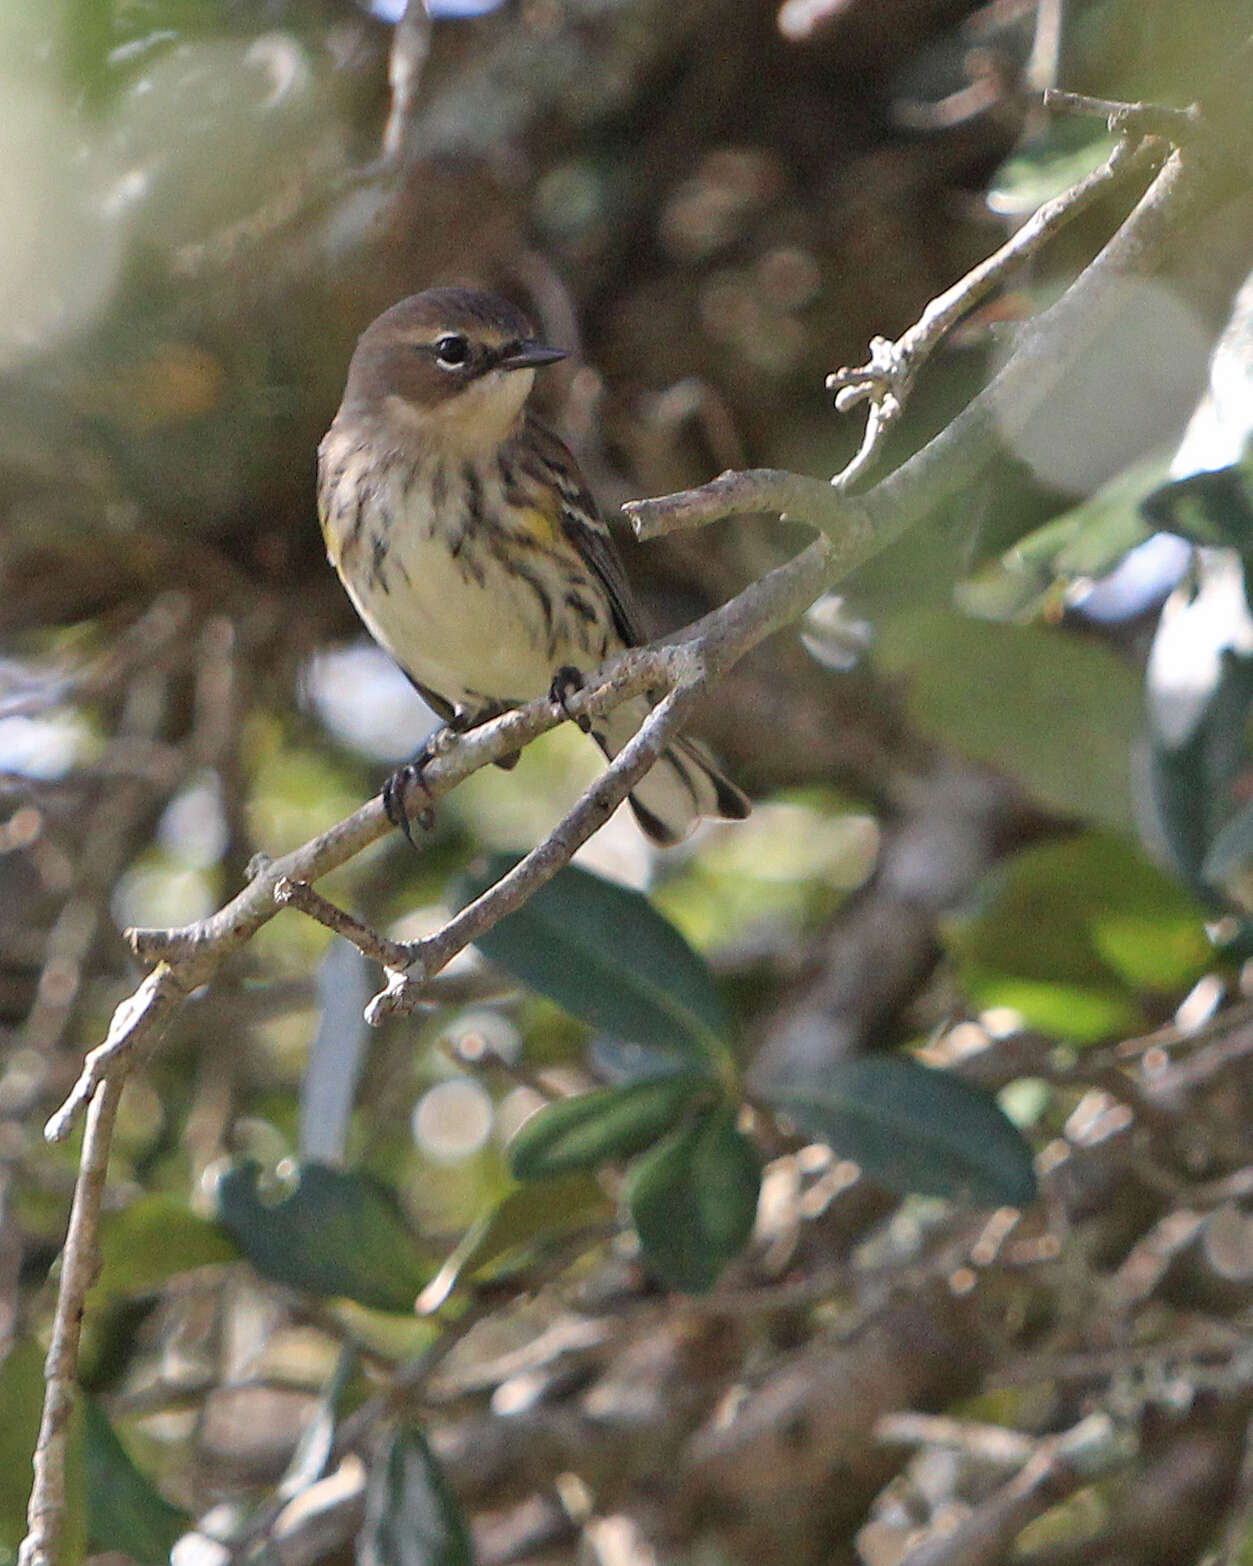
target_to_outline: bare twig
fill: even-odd
[[[408,950],[403,944],[389,940],[314,890],[308,883],[281,876],[274,885],[274,898],[277,904],[296,908],[328,929],[348,940],[367,957],[385,967],[395,968],[405,966]]]
[[[1157,137],[1178,144],[1200,128],[1202,120],[1199,108],[1195,104],[1182,108],[1152,103],[1118,101],[1047,87],[1042,95],[1045,108],[1053,111],[1106,118],[1110,133],[1131,137]]]
[[[839,489],[849,488],[861,478],[878,455],[889,430],[898,422],[920,371],[943,339],[967,313],[1003,283],[1008,273],[1039,252],[1056,232],[1130,176],[1160,161],[1159,149],[1122,140],[1115,146],[1104,164],[1059,196],[1041,205],[1001,248],[965,275],[956,285],[931,301],[918,321],[894,343],[881,338],[872,339],[870,363],[859,369],[840,369],[827,378],[827,389],[834,391],[837,410],[844,412],[866,400],[871,404],[864,436],[858,452],[831,482]]]
[[[962,1451],[979,1460],[1003,1467],[1019,1467],[1035,1455],[1039,1445],[1037,1440],[1018,1431],[1002,1426],[913,1411],[889,1414],[880,1418],[875,1427],[875,1439],[887,1444],[922,1445],[939,1445]]]
[[[575,851],[599,829],[653,764],[706,688],[707,677],[698,677],[675,689],[656,707],[634,737],[551,834],[494,885],[470,903],[432,937],[409,944],[405,963],[387,965],[405,967],[407,982],[401,986],[390,985],[367,1009],[367,1018],[372,1022],[411,1008],[411,999],[421,999],[421,985],[479,936],[519,907],[572,858]]]
[[[383,160],[388,163],[396,162],[403,153],[406,133],[411,122],[418,88],[430,48],[431,20],[426,0],[408,0],[404,13],[395,25],[388,69],[391,103],[382,143]]]
[[[92,1102],[87,1118],[79,1170],[62,1259],[62,1267],[51,1340],[45,1368],[45,1397],[33,1462],[34,1478],[28,1509],[28,1531],[19,1553],[20,1566],[54,1566],[66,1515],[66,1460],[75,1395],[77,1365],[86,1296],[98,1268],[97,1232],[114,1123],[124,1083],[125,1067],[116,1071]]]
[[[1062,1435],[1043,1441],[1017,1474],[979,1506],[955,1528],[922,1543],[906,1557],[903,1566],[994,1566],[1005,1559],[1016,1537],[1028,1523],[1095,1478],[1129,1461],[1134,1450],[1104,1413],[1092,1414]]]

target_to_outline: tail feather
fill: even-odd
[[[741,790],[721,773],[704,747],[692,739],[681,737],[673,740],[628,798],[641,830],[658,846],[670,846],[687,836],[703,816],[740,820],[749,814],[750,802]],[[631,739],[647,715],[650,705],[642,699],[625,703],[596,723],[592,735],[611,761]]]

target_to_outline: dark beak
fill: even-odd
[[[566,357],[566,351],[545,346],[537,341],[526,341],[512,346],[497,362],[496,367],[507,370],[534,368],[558,361]]]

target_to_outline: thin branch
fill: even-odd
[[[1006,364],[983,391],[942,432],[871,489],[849,498],[833,485],[765,468],[723,476],[701,487],[672,495],[627,503],[623,508],[641,539],[734,516],[766,511],[819,529],[832,545],[827,589],[963,491],[1029,426],[1041,408],[1057,395],[1074,368],[1092,349],[1095,334],[1126,305],[1128,279],[1153,275],[1213,206],[1239,187],[1238,160],[1191,145],[1171,155],[1126,220],[1082,274],[1051,308],[1025,325]]]
[[[1044,107],[1052,111],[1105,118],[1111,133],[1133,137],[1158,137],[1179,145],[1202,126],[1202,116],[1197,104],[1181,108],[1153,103],[1110,100],[1047,86],[1043,93]]]
[[[847,489],[860,479],[880,452],[888,432],[899,421],[919,373],[944,338],[963,317],[1004,282],[1008,274],[1040,251],[1060,229],[1131,176],[1161,161],[1161,151],[1153,145],[1120,141],[1102,165],[1059,196],[1042,204],[1005,244],[927,306],[919,320],[894,343],[881,338],[872,339],[870,364],[859,369],[840,369],[827,378],[827,388],[836,392],[835,405],[842,413],[867,400],[871,405],[863,441],[857,454],[832,482],[838,488]]]
[[[317,892],[308,883],[281,876],[275,884],[274,897],[278,905],[294,907],[355,946],[367,957],[385,967],[395,968],[405,966],[408,950],[403,944],[389,940]]]
[[[63,1141],[69,1133],[78,1112],[90,1102],[100,1085],[129,1068],[127,1062],[144,1043],[159,1041],[172,1014],[192,989],[207,981],[208,973],[201,979],[163,963],[146,976],[134,994],[121,1002],[115,1010],[105,1041],[87,1054],[80,1077],[64,1103],[49,1120],[45,1128],[45,1136],[49,1142]]]
[[[77,1364],[86,1296],[98,1270],[98,1223],[105,1185],[112,1133],[126,1074],[124,1063],[114,1073],[90,1105],[64,1250],[50,1346],[45,1367],[45,1396],[33,1462],[34,1476],[28,1508],[28,1531],[19,1551],[19,1566],[55,1566],[66,1513],[67,1457],[71,1418],[75,1401]]]
[[[902,1566],[999,1566],[1026,1525],[1082,1486],[1130,1461],[1134,1449],[1104,1413],[1090,1415],[1066,1433],[1043,1441],[1017,1474],[952,1529],[927,1540],[906,1556]]]
[[[388,966],[404,968],[402,984],[394,981],[367,1007],[367,1020],[372,1022],[412,1009],[412,1002],[421,999],[421,986],[443,968],[454,956],[516,909],[546,883],[607,820],[656,761],[707,688],[708,676],[699,676],[670,692],[653,710],[632,739],[551,834],[496,883],[469,904],[432,936],[408,945],[406,962]]]

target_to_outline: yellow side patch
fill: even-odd
[[[512,512],[511,517],[518,530],[542,545],[551,545],[558,538],[557,511],[550,511],[536,507],[525,507]]]

